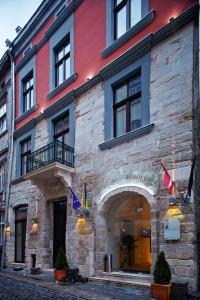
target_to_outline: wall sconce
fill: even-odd
[[[169,206],[173,206],[176,205],[176,199],[174,198],[170,198],[169,201]]]
[[[176,199],[174,198],[170,198],[169,200],[169,204],[165,217],[165,219],[178,218],[180,220],[184,219],[183,218],[183,215],[180,208],[178,207],[177,207],[176,203]]]
[[[174,19],[174,17],[171,17],[169,21],[172,22]]]
[[[11,232],[10,226],[8,222],[5,226],[5,234],[6,236],[10,236]]]
[[[90,210],[87,208],[82,208],[78,209],[76,213],[77,213],[77,217],[80,218],[89,218],[90,216]]]
[[[30,234],[37,234],[38,232],[38,221],[37,217],[33,217],[32,220],[32,224]]]

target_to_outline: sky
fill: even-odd
[[[0,0],[0,58],[1,58],[6,50],[5,41],[7,39],[13,41],[16,36],[16,34],[15,30],[17,26],[21,26],[23,28],[24,26],[33,14],[40,4],[41,4],[42,0]]]

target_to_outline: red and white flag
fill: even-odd
[[[162,181],[163,185],[164,186],[168,188],[168,192],[171,194],[172,194],[175,187],[175,184],[168,172],[166,168],[163,164],[162,162],[161,164],[164,170],[164,176]]]

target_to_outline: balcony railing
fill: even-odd
[[[59,162],[70,167],[74,167],[74,149],[71,147],[59,141],[55,141],[39,149],[28,155],[27,156],[27,173],[35,170],[45,166],[54,162]]]

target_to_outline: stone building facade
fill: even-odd
[[[130,271],[136,274],[151,274],[158,252],[164,251],[172,271],[173,279],[180,278],[188,280],[190,289],[197,289],[196,235],[195,218],[195,200],[193,195],[188,205],[183,205],[182,197],[187,189],[194,152],[194,105],[196,98],[194,91],[197,87],[197,82],[193,80],[196,63],[196,48],[195,38],[197,30],[196,19],[196,8],[194,4],[160,29],[136,42],[132,41],[132,45],[105,64],[91,77],[76,87],[71,79],[69,90],[60,94],[56,89],[47,95],[49,102],[57,93],[58,97],[47,106],[42,102],[37,104],[38,90],[35,105],[32,111],[16,115],[16,127],[14,135],[14,151],[12,181],[9,203],[9,215],[10,234],[6,238],[6,265],[20,264],[28,268],[37,267],[47,270],[53,268],[58,247],[64,246],[70,267],[78,267],[82,275],[92,277],[100,277],[105,275],[104,271],[108,271],[107,258],[112,254],[112,271],[119,272],[121,276]],[[133,84],[134,96],[141,105],[132,111],[141,115],[141,120],[133,119],[135,128],[123,134],[112,133],[117,118],[113,111],[113,95],[123,95],[123,86]],[[33,69],[33,79],[40,85],[41,75],[32,62],[40,57],[32,59],[32,52],[16,63],[16,80],[19,80],[15,96],[20,101],[20,80],[27,80],[26,73]],[[163,171],[161,161],[165,164],[176,184],[177,189],[174,195],[176,203],[173,207],[169,206],[170,193],[162,184]],[[88,1],[71,1],[59,18],[66,14],[65,21],[72,18],[68,10],[73,8],[74,18],[83,12]],[[67,139],[69,147],[64,146],[57,138],[57,124],[66,118],[68,123]],[[166,221],[175,219],[180,227],[180,237],[165,238]],[[82,207],[78,210],[74,210],[69,186],[80,200]],[[54,26],[59,26],[56,20],[47,31],[46,38]],[[108,46],[102,55],[106,57],[108,52],[113,50]],[[46,54],[47,48],[42,44],[40,51]],[[27,171],[22,173],[24,156]],[[13,47],[14,51],[18,51],[17,42]],[[39,55],[33,46],[31,51]],[[42,107],[36,115],[37,106]],[[74,163],[71,155],[74,148]],[[34,74],[39,77],[39,81],[35,80]],[[121,124],[115,131],[122,130]],[[75,51],[75,70],[77,60]]]
[[[10,120],[11,112],[11,108],[12,102],[11,104],[12,93],[11,84],[10,63],[10,59],[7,52],[3,56],[0,61],[0,267],[2,260],[3,236],[5,221],[5,205],[6,199],[7,177],[8,173],[7,170],[9,157],[8,153],[9,153],[10,130],[11,124]]]

